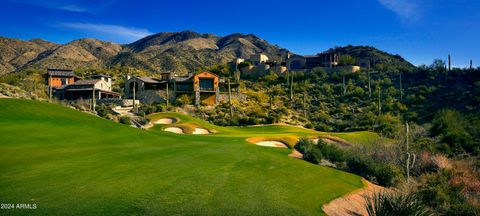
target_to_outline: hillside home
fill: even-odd
[[[145,103],[157,103],[164,102],[167,97],[167,88],[169,100],[174,100],[183,95],[187,95],[191,97],[195,105],[199,105],[202,103],[209,105],[214,105],[218,103],[219,87],[219,80],[218,76],[206,71],[198,73],[191,73],[186,76],[174,76],[163,74],[160,78],[148,77],[133,77],[127,80],[125,84],[125,96],[132,99],[135,88],[135,98]]]
[[[111,77],[109,76],[99,74],[91,76],[92,79],[84,80],[76,76],[72,70],[48,69],[47,75],[47,84],[49,87],[49,93],[61,100],[69,100],[90,99],[94,98],[98,100],[106,98],[120,98],[120,94],[112,91],[112,84]]]
[[[79,80],[72,84],[63,86],[61,88],[57,88],[57,90],[55,94],[58,99],[63,100],[70,100],[87,99],[91,99],[93,98],[97,100],[108,98],[120,98],[120,94],[115,92],[111,92],[111,84],[110,84],[104,80],[98,79],[93,79],[89,80]]]
[[[341,71],[356,72],[360,70],[360,66],[350,65],[339,66],[340,60],[340,54],[328,52],[325,52],[320,54],[314,55],[310,55],[302,56],[296,55],[286,59],[286,65],[289,70],[310,70],[314,68],[322,68],[329,72],[336,72]]]
[[[260,53],[258,54],[252,55],[249,60],[250,60],[253,65],[258,66],[263,63],[265,63],[269,60],[268,56],[262,53]]]
[[[47,69],[46,81],[48,86],[50,86],[53,88],[57,88],[62,86],[65,85],[71,84],[80,79],[79,77],[75,76],[74,72],[72,70],[64,69]]]
[[[263,76],[269,73],[269,72],[273,72],[279,74],[284,73],[287,69],[284,62],[279,62],[272,60],[266,55],[261,53],[250,56],[251,57],[246,61],[253,63],[247,67],[238,68],[241,72],[241,77],[256,77]],[[246,60],[238,58],[231,63],[235,66]]]
[[[339,62],[340,55],[336,53],[332,53],[327,52],[315,55],[297,56],[287,59],[287,66],[290,70],[301,69],[312,69],[318,67],[328,68],[332,68],[338,66]]]

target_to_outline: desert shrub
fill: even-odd
[[[308,148],[307,146],[305,153],[302,154],[304,155],[303,157],[305,160],[310,162],[316,164],[320,163],[323,157],[323,156],[320,150],[314,146],[309,146]]]
[[[333,129],[332,127],[322,123],[317,122],[317,124],[315,124],[314,129],[320,131],[332,131]]]
[[[373,167],[373,161],[366,158],[357,157],[353,156],[349,156],[346,161],[347,169],[347,171],[360,175],[369,179],[372,174],[371,169],[368,167]]]
[[[119,118],[119,122],[123,124],[130,125],[131,125],[130,117],[126,116],[123,116]]]
[[[373,197],[365,197],[366,209],[369,216],[405,216],[409,215],[422,216],[426,216],[433,215],[433,212],[428,209],[421,201],[418,196],[412,193],[407,194],[401,193],[393,193],[383,192],[374,194]]]
[[[319,148],[309,139],[305,138],[301,138],[297,143],[295,146],[295,150],[296,149],[303,154],[303,159],[309,162],[316,164],[320,163],[323,157],[323,156]]]
[[[377,183],[381,185],[389,187],[392,186],[396,185],[402,178],[402,172],[400,168],[392,164],[388,163],[385,163],[381,164],[375,164],[374,168],[373,169],[373,176],[375,176]]]
[[[439,215],[477,215],[480,213],[478,207],[475,207],[468,202],[468,200],[463,193],[462,195],[463,185],[458,185],[452,184],[451,180],[455,176],[452,170],[443,170],[443,171],[422,176],[420,179],[420,185],[416,193],[421,200],[427,205],[436,211]]]
[[[382,157],[385,155],[379,154],[373,154],[362,152],[352,152],[346,151],[334,145],[325,143],[321,139],[316,146],[311,139],[301,138],[294,147],[303,154],[303,159],[314,164],[319,164],[323,159],[326,163],[325,159],[340,169],[346,170],[346,171],[360,175],[383,186],[392,186],[398,183],[402,178],[403,174],[400,168],[391,163],[375,160],[375,157]]]
[[[477,166],[479,162],[477,158],[472,158],[470,159],[461,160],[457,161],[453,161],[452,164],[453,170],[452,168],[453,175],[451,176],[450,183],[452,185],[461,187],[461,194],[471,203],[477,206],[477,208],[480,208],[480,173]]]
[[[389,113],[385,114],[381,114],[377,119],[377,123],[376,130],[383,134],[384,136],[389,137],[394,137],[396,136],[398,131],[402,131],[401,129],[402,127],[401,120],[397,117]]]
[[[153,113],[160,112],[164,111],[164,106],[161,104],[143,104],[139,107],[138,112],[138,114],[143,116],[144,115],[148,115]]]
[[[141,125],[145,125],[150,121],[147,119],[142,117],[138,117],[140,118],[137,118],[137,122],[141,124]]]
[[[414,166],[412,166],[412,172],[415,176],[419,176],[425,173],[428,173],[437,172],[441,170],[441,164],[437,160],[436,156],[426,151],[425,151],[417,153],[416,156],[416,160]]]
[[[79,110],[84,111],[90,111],[91,105],[91,100],[90,100],[78,99],[80,100],[72,101],[71,104],[72,106]]]
[[[475,123],[470,125],[470,121],[461,113],[455,110],[445,109],[436,113],[432,121],[432,127],[430,131],[433,136],[438,136],[442,145],[437,148],[444,153],[451,155],[451,156],[463,153],[476,154],[480,153],[480,144],[476,138],[475,139],[477,129]]]
[[[101,105],[97,105],[95,109],[97,113],[97,115],[101,117],[106,118],[110,115],[113,114],[112,108],[105,104],[99,104]]]
[[[175,99],[177,100],[175,101],[177,105],[181,106],[186,105],[193,104],[193,100],[192,96],[184,94],[179,97]]]
[[[402,177],[402,172],[399,168],[392,164],[379,162],[375,162],[371,157],[361,156],[354,156],[350,155],[346,161],[346,166],[347,171],[357,174],[377,183],[383,186],[393,186],[399,182]]]
[[[315,144],[310,140],[306,138],[302,138],[296,143],[295,148],[295,149],[302,153],[304,153],[306,150],[307,146]]]
[[[412,147],[416,149],[423,150],[431,152],[438,152],[439,150],[439,146],[435,139],[434,139],[430,137],[420,137],[416,139],[415,139],[412,144]]]
[[[345,160],[345,156],[343,150],[336,146],[337,145],[329,144],[325,143],[323,140],[319,139],[317,146],[324,157],[330,161],[335,163],[344,162]]]

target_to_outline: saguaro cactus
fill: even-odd
[[[231,85],[229,77],[228,80],[228,95],[229,107],[230,117],[233,118],[233,109],[232,100]]]
[[[169,93],[169,84],[167,81],[166,86],[166,107],[167,111],[169,107],[169,98],[170,100]]]
[[[382,107],[381,102],[381,86],[379,86],[377,87],[378,91],[378,116],[382,115],[381,114]]]
[[[400,98],[400,102],[403,102],[403,92],[402,77],[402,72],[400,72],[399,75],[399,82]]]
[[[368,86],[369,98],[370,100],[372,95],[371,84],[371,75],[370,66],[369,64],[368,71]]]
[[[308,116],[307,109],[307,105],[308,107],[307,100],[308,95],[307,92],[306,85],[305,83],[305,88],[303,94],[303,98],[302,105],[304,117],[306,118],[308,117],[307,114]]]
[[[406,133],[405,137],[406,149],[406,157],[407,155],[406,162],[406,169],[407,179],[407,183],[409,183],[410,171],[413,166],[414,166],[416,158],[416,155],[412,152],[411,154],[409,151],[409,125],[410,124],[406,123]]]
[[[290,100],[293,104],[293,97],[294,95],[293,90],[293,86],[294,78],[293,73],[289,76],[291,77],[290,86]]]
[[[451,57],[449,53],[448,58],[448,72],[452,71],[451,70]]]

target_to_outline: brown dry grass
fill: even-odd
[[[452,167],[453,175],[450,183],[455,186],[462,186],[462,192],[464,196],[468,199],[471,204],[477,207],[480,207],[480,174],[475,168],[474,162],[470,160],[461,160],[459,161],[454,161]]]

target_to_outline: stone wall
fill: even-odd
[[[96,103],[99,104],[114,104],[118,106],[127,107],[133,106],[133,101],[132,99],[128,99],[112,98],[105,98],[97,100],[96,99]],[[137,100],[135,102],[137,105],[141,103],[139,102],[141,101]]]
[[[141,91],[136,94],[136,99],[140,100],[143,103],[149,104],[158,103],[165,103],[167,94],[166,95],[166,90],[143,90],[145,91]],[[175,96],[173,91],[169,89],[169,93],[170,101],[174,101],[175,100]]]

